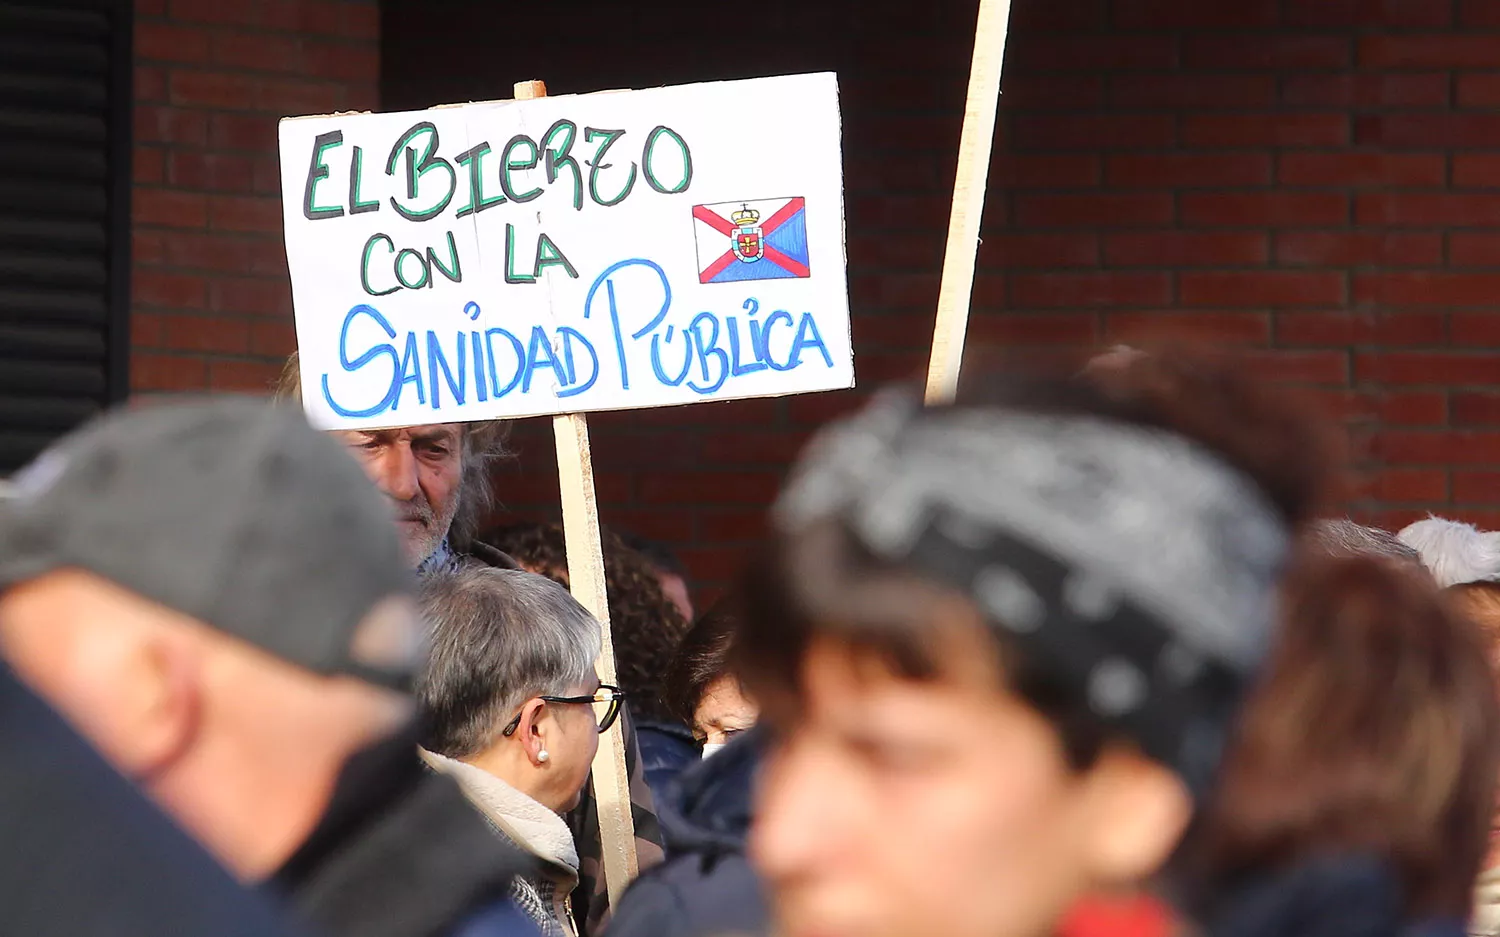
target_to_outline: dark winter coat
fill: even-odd
[[[760,734],[751,731],[715,755],[683,771],[670,797],[659,808],[668,854],[667,862],[639,878],[622,899],[605,937],[705,937],[729,933],[751,935],[768,933],[767,913],[761,887],[745,856],[745,843],[752,815],[751,789],[761,750]]]
[[[646,780],[656,804],[665,804],[673,783],[684,770],[701,759],[700,747],[687,727],[679,723],[656,720],[643,720],[636,723],[636,729],[641,761]]]

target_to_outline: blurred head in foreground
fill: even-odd
[[[1325,478],[1321,436],[1297,408],[1222,365],[1186,358],[1142,358],[1081,383],[989,387],[954,406],[924,409],[913,399],[890,395],[814,440],[775,509],[773,549],[750,577],[746,625],[736,651],[741,673],[777,737],[764,777],[751,853],[767,879],[777,917],[791,937],[944,934],[954,937],[1030,937],[1048,934],[1080,894],[1144,879],[1170,857],[1219,764],[1229,726],[1269,650],[1275,590],[1296,527],[1308,517]]]
[[[1200,914],[1220,922],[1275,912],[1261,932],[1300,933],[1311,920],[1366,921],[1374,932],[1395,933],[1403,922],[1466,919],[1472,888],[1486,851],[1500,741],[1500,711],[1481,639],[1473,624],[1452,611],[1426,576],[1417,577],[1376,548],[1361,555],[1334,554],[1304,559],[1286,584],[1285,622],[1263,682],[1246,708],[1218,783],[1183,862]]]
[[[261,879],[279,867],[310,832],[326,806],[335,778],[349,755],[407,720],[410,706],[399,688],[421,653],[420,632],[403,584],[409,575],[385,507],[346,453],[295,415],[251,400],[218,400],[113,413],[64,439],[14,479],[13,497],[0,504],[0,648],[18,673],[242,879]]]

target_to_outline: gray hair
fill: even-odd
[[[1479,530],[1474,525],[1433,516],[1406,526],[1398,535],[1401,541],[1416,550],[1441,587],[1500,580],[1500,533]]]
[[[1421,555],[1390,532],[1380,529],[1361,525],[1347,518],[1315,520],[1309,532],[1312,544],[1318,551],[1328,556],[1339,558],[1370,556],[1423,566]]]
[[[564,695],[579,684],[593,679],[602,641],[600,624],[559,584],[538,574],[468,564],[452,573],[433,576],[422,584],[421,605],[431,631],[431,655],[416,684],[416,694],[426,722],[425,748],[453,758],[471,755],[487,749],[523,702],[538,695]]]

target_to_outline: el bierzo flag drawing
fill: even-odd
[[[695,206],[692,210],[700,280],[703,284],[772,279],[810,277],[804,197],[729,202]]]

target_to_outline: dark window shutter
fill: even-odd
[[[22,465],[54,439],[127,393],[131,66],[131,4],[126,0],[0,0],[0,476]]]

